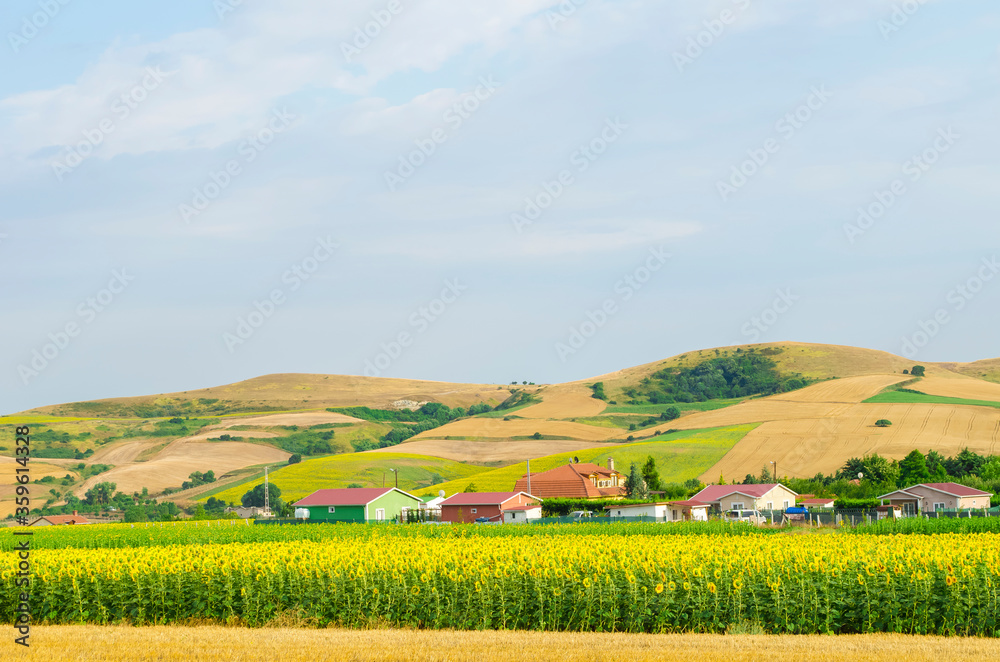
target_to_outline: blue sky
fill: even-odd
[[[276,372],[358,374],[473,382],[556,382],[587,377],[699,348],[759,341],[796,340],[872,347],[928,361],[995,358],[1000,287],[997,275],[1000,12],[991,2],[839,2],[519,0],[502,3],[389,2],[334,3],[306,0],[275,3],[184,1],[165,3],[9,1],[0,10],[0,280],[3,297],[0,414],[65,401],[194,389]]]

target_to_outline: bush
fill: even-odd
[[[299,463],[303,460],[301,454],[295,453],[290,456],[288,460],[288,464],[294,464]]]
[[[880,427],[888,427],[892,425],[891,421],[887,419],[880,419],[875,422],[875,426]]]

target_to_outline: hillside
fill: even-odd
[[[42,407],[22,413],[63,416],[116,417],[148,417],[187,415],[226,415],[242,412],[288,411],[364,405],[374,407],[391,408],[394,402],[405,401],[421,402],[434,401],[453,406],[467,406],[480,402],[498,404],[510,396],[510,389],[506,386],[479,384],[462,384],[404,379],[312,374],[273,374],[226,385],[184,392],[70,403]]]
[[[216,493],[235,494],[245,482],[255,480],[264,466],[281,467],[292,453],[303,455],[303,463],[277,472],[295,478],[293,490],[306,485],[380,484],[382,471],[398,462],[410,488],[453,479],[444,489],[454,489],[470,475],[482,476],[485,485],[501,488],[528,458],[540,467],[563,462],[567,456],[626,458],[641,451],[656,451],[679,481],[698,476],[705,482],[758,472],[774,460],[781,475],[805,477],[834,471],[848,458],[875,452],[897,460],[914,448],[951,455],[966,447],[983,454],[1000,453],[999,384],[985,379],[1000,368],[1000,358],[966,363],[926,363],[926,376],[916,380],[906,373],[914,362],[885,352],[852,347],[786,342],[693,351],[585,380],[541,386],[505,386],[327,375],[270,375],[228,385],[186,392],[54,405],[0,419],[0,433],[12,440],[14,424],[33,425],[34,480],[48,483],[32,493],[60,500],[70,494],[81,496],[96,482],[111,481],[125,492],[179,490],[192,472],[213,471],[220,481],[166,497],[186,502]],[[517,391],[517,406],[456,418],[386,447],[386,433],[397,434],[405,423],[360,419],[326,411],[327,407],[366,406],[375,409],[406,409],[423,402],[439,402],[456,408],[484,402],[494,408]],[[730,389],[697,366],[733,363],[750,355],[767,357],[759,386],[774,395]],[[719,428],[742,430],[722,451],[677,442]],[[691,381],[704,374],[715,380],[715,393],[751,393],[740,397],[704,400],[687,391],[707,388]],[[13,510],[13,484],[0,485],[0,517]],[[926,396],[878,396],[884,389],[904,384]],[[662,387],[669,400],[652,402],[647,395]],[[0,445],[0,461],[12,462],[12,447]],[[891,428],[873,427],[879,417],[893,421]],[[603,400],[593,396],[596,382],[603,382]],[[670,453],[656,444],[675,443]]]

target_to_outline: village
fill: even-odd
[[[397,487],[320,489],[293,503],[294,519],[278,519],[269,507],[228,507],[226,513],[261,524],[325,523],[408,523],[545,524],[581,521],[634,521],[672,523],[718,519],[762,525],[856,523],[916,516],[941,517],[997,515],[990,512],[991,493],[955,483],[921,483],[878,496],[880,504],[872,509],[835,508],[835,499],[797,493],[780,483],[707,485],[685,500],[657,500],[657,492],[650,492],[647,500],[628,499],[627,476],[615,469],[614,460],[609,458],[607,465],[573,462],[541,473],[525,474],[507,492],[461,492],[448,496],[442,490],[435,496],[417,496]],[[75,512],[70,515],[44,515],[32,521],[30,526],[75,525],[97,523]],[[569,500],[583,506],[565,515],[543,514],[545,500]],[[585,507],[590,500],[598,504],[598,512]]]

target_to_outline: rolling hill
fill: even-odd
[[[286,466],[275,473],[291,490],[380,483],[383,469],[398,468],[407,487],[428,487],[441,480],[445,489],[464,488],[473,476],[478,487],[503,489],[530,457],[535,471],[574,456],[591,460],[613,456],[620,463],[646,452],[662,459],[677,480],[699,477],[705,482],[757,473],[773,460],[781,475],[803,477],[835,471],[848,458],[874,452],[899,459],[914,448],[951,455],[966,447],[984,454],[1000,453],[1000,396],[1000,358],[964,363],[925,363],[926,375],[920,379],[906,373],[914,362],[885,352],[842,346],[789,342],[700,350],[570,383],[521,387],[327,375],[279,374],[195,391],[54,405],[0,418],[0,434],[11,440],[14,424],[31,424],[37,438],[34,480],[58,481],[36,492],[81,495],[94,483],[109,480],[126,492],[179,487],[191,471],[214,471],[220,482],[169,496],[183,503],[215,494],[238,498],[245,483],[256,480],[265,466]],[[767,395],[749,395],[709,401],[647,402],[628,399],[666,373],[687,371],[709,362],[751,354],[767,356],[780,379],[799,378],[810,385]],[[366,406],[377,409],[411,408],[428,401],[455,407],[483,403],[496,407],[517,392],[532,396],[525,405],[461,418],[415,435],[399,445],[357,453],[358,443],[376,446],[395,423],[361,420],[325,411],[327,407]],[[0,485],[0,517],[13,510],[12,484]],[[902,386],[927,394],[921,398],[878,394]],[[307,453],[301,465],[285,465],[291,452]],[[12,445],[0,444],[0,460],[11,463]],[[590,386],[603,381],[605,399],[597,399]],[[880,417],[894,422],[888,429],[873,426]],[[681,416],[670,421],[667,412],[676,406]]]

